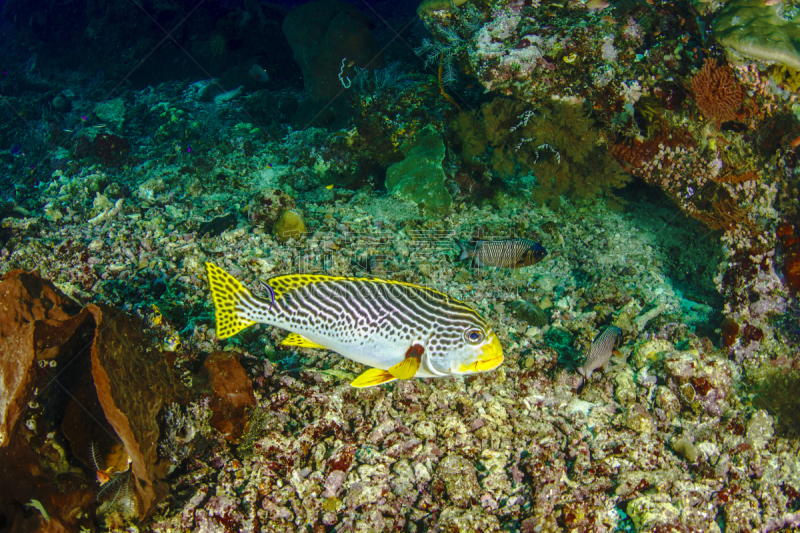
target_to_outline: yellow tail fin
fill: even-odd
[[[248,319],[243,308],[239,304],[243,295],[253,298],[251,292],[231,275],[212,263],[205,262],[211,292],[216,311],[216,333],[218,338],[222,339],[227,338],[256,323]]]

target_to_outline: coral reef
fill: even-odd
[[[702,68],[692,77],[691,82],[694,97],[698,107],[705,115],[716,120],[718,124],[725,121],[734,120],[744,100],[744,91],[742,87],[734,76],[731,68],[727,66],[717,66],[717,59],[707,59]]]
[[[800,328],[798,305],[800,86],[791,58],[797,5],[749,2],[559,2],[555,0],[424,1],[416,11],[424,26],[394,25],[414,9],[402,3],[373,4],[369,12],[326,0],[287,10],[252,0],[217,3],[157,2],[49,3],[8,0],[4,11],[17,33],[5,45],[0,128],[0,186],[6,194],[0,217],[0,526],[15,531],[317,531],[497,532],[509,531],[766,533],[797,528],[800,506],[796,398]],[[409,380],[356,391],[348,385],[364,367],[324,350],[280,345],[285,333],[259,324],[226,340],[217,338],[203,263],[216,263],[261,295],[260,279],[297,272],[341,276],[373,276],[424,285],[468,303],[486,319],[504,348],[504,365],[480,376]],[[519,237],[540,242],[549,252],[544,261],[511,271],[460,264],[454,239]],[[622,333],[608,366],[584,383],[579,371],[599,334],[612,326]],[[726,24],[745,47],[756,30],[755,55],[768,48],[772,65],[710,46],[709,35],[725,40]],[[104,49],[111,61],[86,51]]]
[[[795,229],[789,223],[780,223],[776,229],[776,236],[779,240],[782,251],[782,271],[785,277],[786,283],[795,290],[800,290],[800,236],[797,235]]]
[[[303,237],[306,231],[306,227],[301,216],[297,211],[291,210],[285,210],[275,224],[273,230],[279,242],[285,242],[291,239],[299,239]]]
[[[483,154],[494,172],[507,179],[530,170],[535,176],[534,198],[540,202],[548,202],[557,205],[562,197],[576,200],[596,198],[622,186],[630,180],[630,176],[620,170],[602,144],[602,137],[588,116],[589,112],[580,104],[557,102],[531,110],[523,103],[512,99],[500,97],[482,105],[481,112],[461,112],[454,123],[455,132],[463,151],[465,162],[473,162]],[[486,146],[491,146],[490,156]]]
[[[4,351],[14,345],[21,358],[8,360],[2,371],[4,386],[2,461],[7,467],[3,471],[2,511],[7,523],[23,522],[27,519],[14,510],[30,500],[40,501],[52,517],[43,528],[67,527],[73,529],[80,523],[87,524],[94,511],[93,476],[80,466],[77,457],[86,457],[91,442],[120,443],[135,476],[136,516],[142,518],[151,515],[157,502],[166,493],[164,464],[158,462],[155,445],[160,431],[155,419],[163,401],[176,395],[179,385],[158,352],[149,347],[138,331],[142,326],[104,306],[89,305],[75,315],[76,305],[51,285],[34,275],[15,271],[6,275],[1,284],[4,297]]]
[[[294,199],[284,192],[279,189],[262,189],[256,196],[247,207],[247,217],[249,222],[254,226],[264,227],[266,229],[270,229],[279,219],[284,211],[293,209],[295,205]]]
[[[256,401],[253,391],[251,382],[241,366],[230,352],[216,352],[207,356],[203,364],[202,373],[209,381],[208,385],[211,392],[211,401],[209,406],[213,414],[209,421],[210,425],[226,438],[234,441],[238,440],[246,429],[245,421],[248,409],[256,406]]]
[[[652,7],[641,5],[629,10],[623,8],[617,17],[608,17],[594,9],[587,9],[588,3],[564,5],[553,2],[526,2],[519,0],[505,0],[481,6],[483,19],[487,21],[469,35],[469,68],[487,89],[528,102],[539,102],[554,96],[565,98],[584,98],[593,105],[607,105],[609,98],[617,99],[617,89],[639,84],[635,80],[658,78],[668,79],[681,72],[682,66],[679,60],[685,39],[677,29],[692,22],[682,14],[680,6],[661,6],[655,13]],[[454,31],[466,23],[467,11],[463,6],[454,16],[447,10],[420,12],[427,25],[437,31]],[[624,63],[625,69],[617,68]]]
[[[767,410],[775,419],[775,430],[778,435],[796,440],[800,439],[800,407],[797,394],[795,392],[800,384],[800,371],[793,369],[777,368],[761,378],[759,382],[754,384],[753,388],[755,395],[753,405],[758,408]]]
[[[112,521],[121,513],[125,520],[142,520],[150,516],[168,491],[165,481],[170,463],[159,457],[156,449],[163,430],[158,421],[161,412],[169,402],[190,398],[190,390],[180,382],[162,354],[146,338],[142,321],[103,305],[88,305],[82,309],[54,287],[34,274],[15,271],[7,273],[0,284],[2,304],[3,353],[16,353],[19,357],[3,359],[0,377],[4,386],[0,401],[0,460],[5,465],[0,474],[4,488],[0,493],[0,507],[5,523],[21,530],[34,526],[41,531],[64,531],[89,526],[97,513]],[[203,367],[211,390],[212,422],[224,436],[234,438],[243,431],[242,408],[256,404],[250,382],[239,364],[228,354],[211,354]],[[30,501],[38,502],[49,516],[21,514],[21,506]],[[95,473],[104,480],[99,492],[95,489]],[[182,436],[184,443],[193,440],[194,432]]]

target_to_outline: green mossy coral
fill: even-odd
[[[462,111],[457,116],[455,120],[455,134],[457,143],[461,145],[461,155],[465,162],[470,163],[474,162],[478,157],[484,153],[487,147],[488,140],[479,116],[474,112],[468,112]]]
[[[661,99],[651,96],[642,96],[634,105],[634,118],[642,133],[646,138],[651,139],[659,132],[665,128],[664,120],[662,116],[663,102]]]
[[[792,68],[782,65],[772,65],[770,72],[770,78],[778,85],[794,93],[800,92],[800,72]]]
[[[291,210],[286,210],[281,216],[274,226],[273,231],[276,237],[279,242],[287,242],[290,238],[299,239],[306,233],[306,227],[300,215],[296,212]]]
[[[800,371],[795,370],[787,372],[783,369],[778,369],[764,376],[755,387],[753,402],[754,407],[768,411],[776,420],[775,429],[777,436],[796,439],[800,438],[800,393]]]
[[[589,199],[603,195],[613,188],[619,188],[630,180],[630,176],[621,171],[605,149],[602,136],[594,127],[586,106],[562,101],[554,102],[533,111],[523,102],[507,98],[497,98],[481,107],[480,118],[476,112],[462,113],[454,123],[456,138],[461,144],[465,161],[470,162],[478,158],[481,150],[487,143],[491,148],[488,164],[499,177],[507,179],[524,172],[531,172],[538,178],[534,198],[541,203],[557,204],[562,196],[578,199]]]
[[[779,63],[800,71],[800,27],[795,20],[784,20],[781,16],[782,2],[777,2],[772,5],[765,4],[764,0],[730,0],[718,12],[713,22],[712,36],[725,48],[729,58],[735,63],[741,63],[741,57]]]
[[[401,145],[401,151],[407,156],[404,160],[389,167],[386,174],[386,188],[391,194],[403,200],[416,204],[424,215],[428,217],[442,216],[448,213],[452,204],[452,198],[445,185],[446,177],[442,165],[446,153],[445,146],[439,133],[433,126],[428,125]]]

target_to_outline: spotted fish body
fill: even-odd
[[[332,350],[351,360],[373,367],[353,382],[356,387],[370,386],[394,380],[415,377],[438,377],[488,371],[500,365],[503,360],[502,350],[496,335],[481,316],[466,304],[434,290],[411,284],[389,280],[315,275],[293,275],[274,277],[263,283],[272,290],[269,299],[258,298],[232,276],[213,264],[206,263],[212,295],[216,309],[217,336],[225,339],[255,323],[269,324],[292,332],[282,344]]]
[[[455,239],[461,250],[460,260],[471,259],[472,266],[485,267],[520,268],[538,263],[548,254],[545,248],[540,244],[527,239],[515,238],[511,239],[487,241],[480,240],[474,243]]]
[[[593,372],[602,366],[603,372],[607,371],[610,364],[610,360],[622,335],[622,331],[619,327],[611,326],[596,338],[592,344],[589,353],[583,366],[576,369],[581,376],[581,384],[588,382]]]

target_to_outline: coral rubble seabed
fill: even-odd
[[[429,35],[404,56],[370,34],[371,21],[354,7],[324,0],[302,8],[326,15],[315,20],[250,1],[187,46],[212,63],[217,80],[174,81],[115,87],[76,71],[71,75],[31,59],[3,74],[7,104],[29,117],[25,127],[2,124],[2,186],[10,192],[0,209],[0,527],[15,531],[379,531],[788,532],[800,527],[800,305],[800,220],[797,168],[800,139],[797,58],[793,37],[796,2],[633,2],[526,0],[423,2],[417,11]],[[258,324],[227,340],[218,340],[203,263],[214,262],[261,295],[261,279],[294,272],[383,277],[431,287],[473,305],[498,334],[506,359],[497,370],[463,378],[411,379],[365,390],[349,386],[364,367],[325,350],[280,346],[284,332]],[[549,255],[535,265],[511,271],[460,263],[454,239],[524,237],[543,244]],[[583,383],[578,371],[595,337],[611,325],[622,335],[608,370]],[[263,44],[256,62],[238,47],[269,27],[276,49],[293,49],[300,66],[271,61]],[[29,43],[48,43],[25,4],[13,0],[5,10],[27,23]],[[277,78],[279,63],[305,85]],[[51,100],[38,112],[39,91]],[[324,35],[314,49],[305,36]]]

